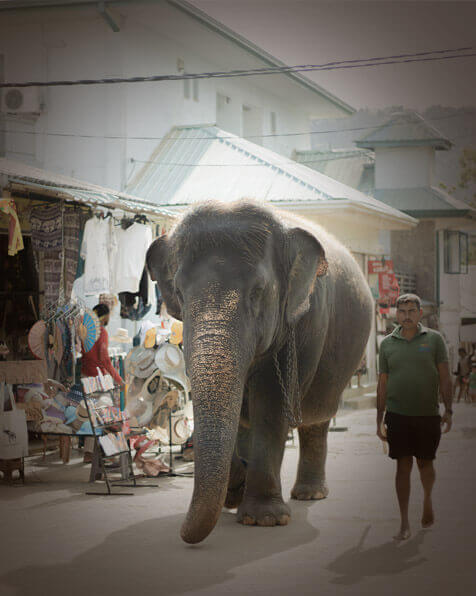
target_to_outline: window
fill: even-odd
[[[263,124],[263,112],[262,108],[246,105],[242,105],[242,136],[257,144],[262,144]]]
[[[271,134],[276,134],[277,130],[277,123],[276,112],[271,112],[270,115],[270,126]]]
[[[197,102],[199,101],[199,80],[197,79],[193,79],[192,84],[193,82],[193,100]]]
[[[444,233],[444,259],[445,273],[452,274],[468,274],[468,235],[462,232],[445,230]]]

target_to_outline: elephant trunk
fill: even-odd
[[[181,538],[188,543],[196,543],[202,541],[213,529],[218,519],[225,501],[233,451],[238,429],[244,386],[243,346],[239,338],[238,326],[224,323],[222,309],[220,319],[210,316],[207,321],[194,321],[191,328],[186,326],[185,347],[188,373],[191,383],[194,418],[194,449],[195,471],[194,490],[191,503],[185,520],[181,529]]]

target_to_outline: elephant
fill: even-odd
[[[297,427],[299,436],[299,464],[291,498],[302,500],[326,498],[328,491],[325,475],[328,427],[338,408],[340,397],[361,360],[370,332],[373,309],[373,299],[361,269],[346,248],[320,226],[250,200],[231,203],[205,202],[185,213],[169,234],[157,238],[148,249],[146,263],[151,278],[158,283],[169,314],[183,322],[183,343],[187,373],[190,379],[194,418],[195,478],[193,496],[180,534],[186,543],[199,543],[213,530],[223,507],[237,508],[237,520],[243,524],[265,526],[286,525],[290,519],[290,509],[282,496],[280,469],[290,427]]]

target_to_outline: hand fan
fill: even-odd
[[[80,329],[80,336],[83,343],[84,348],[86,352],[90,351],[94,344],[98,338],[100,333],[100,325],[99,320],[96,315],[93,311],[88,310],[84,313],[82,323]]]
[[[45,343],[46,325],[43,320],[39,320],[32,326],[29,332],[28,337],[28,342],[29,348],[35,357],[42,360],[46,358],[46,348]]]

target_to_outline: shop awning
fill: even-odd
[[[161,216],[165,218],[175,219],[177,215],[172,211],[132,195],[65,176],[34,167],[23,163],[1,158],[0,163],[0,174],[8,178],[4,185],[8,185],[13,190],[22,190],[81,203],[94,207],[110,209],[119,209],[127,212]]]

